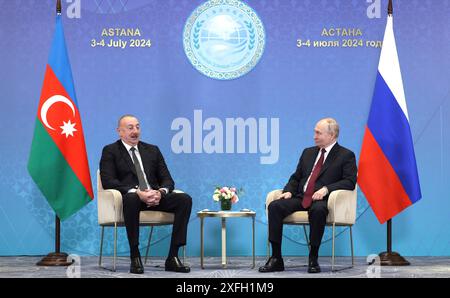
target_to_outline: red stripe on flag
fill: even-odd
[[[367,126],[366,127],[365,133],[360,156],[358,175],[358,183],[381,224],[393,217],[404,209],[412,204],[395,171],[394,170]]]
[[[43,126],[54,142],[57,146],[69,165],[84,187],[91,198],[93,199],[93,194],[85,144],[80,114],[76,105],[70,97],[49,65],[47,65],[38,111],[38,117]],[[68,99],[74,108],[75,116],[73,112],[71,106],[66,103],[59,101],[53,103],[50,107],[47,105],[48,110],[45,114],[46,121],[42,119],[41,111],[46,101],[54,95],[60,95]],[[64,134],[62,126],[69,121],[75,130],[71,135]]]

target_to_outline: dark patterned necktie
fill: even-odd
[[[302,206],[306,209],[310,207],[312,203],[312,196],[314,193],[315,183],[318,177],[322,167],[324,160],[324,156],[326,151],[324,148],[321,150],[321,154],[318,161],[314,167],[313,171],[307,185],[306,190],[304,194],[302,202]]]

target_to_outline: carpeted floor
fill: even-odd
[[[73,267],[42,267],[34,265],[42,258],[34,256],[19,256],[15,257],[0,257],[0,278],[60,278],[69,277],[96,278],[143,278],[147,277],[160,278],[174,277],[179,278],[297,278],[305,277],[324,278],[336,277],[353,278],[379,277],[386,278],[413,278],[417,277],[428,278],[439,277],[450,278],[450,257],[406,257],[412,265],[401,267],[381,267],[374,265],[369,266],[364,257],[355,257],[355,267],[331,273],[331,257],[321,257],[319,261],[323,273],[311,275],[306,272],[306,257],[284,257],[286,270],[282,272],[262,274],[258,272],[257,268],[265,263],[265,258],[257,257],[256,267],[252,269],[252,257],[232,257],[228,259],[228,265],[226,269],[222,268],[220,264],[220,257],[205,257],[205,269],[200,269],[200,259],[196,257],[188,257],[185,262],[191,266],[191,272],[187,274],[168,272],[164,271],[164,258],[152,258],[145,267],[145,273],[141,275],[129,274],[129,258],[125,257],[118,258],[116,272],[98,267],[98,257],[81,257]],[[351,257],[337,257],[337,269],[351,264]],[[112,257],[106,257],[103,261],[103,266],[112,268]]]

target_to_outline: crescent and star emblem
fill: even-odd
[[[48,110],[50,109],[52,105],[58,102],[61,102],[65,104],[71,108],[74,117],[75,115],[75,108],[72,102],[67,98],[61,95],[54,95],[46,100],[42,106],[40,113],[41,118],[43,123],[47,128],[55,131],[56,129],[51,126],[48,122],[47,117]],[[70,119],[69,118],[68,122],[63,121],[63,125],[59,127],[63,130],[62,131],[61,134],[65,134],[65,135],[67,139],[69,135],[73,137],[73,133],[78,130],[74,128],[76,124],[77,123],[71,123]]]

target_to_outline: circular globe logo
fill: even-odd
[[[261,21],[252,8],[246,4],[238,0],[210,0],[198,7],[191,15],[188,19],[185,25],[183,37],[184,50],[192,65],[203,74],[211,78],[222,80],[228,80],[237,78],[244,75],[254,68],[262,56],[265,44],[265,33],[263,25]]]

